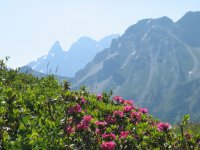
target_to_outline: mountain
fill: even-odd
[[[163,17],[156,19],[147,19],[141,20],[137,23],[129,27],[122,36],[112,41],[111,46],[98,53],[92,61],[83,69],[76,73],[74,87],[75,89],[85,84],[91,92],[99,93],[99,92],[112,90],[115,95],[120,95],[126,98],[134,98],[134,102],[141,107],[147,107],[152,114],[164,120],[172,122],[179,121],[181,116],[187,113],[192,114],[192,121],[200,121],[200,72],[200,12],[189,12],[176,22],[173,22],[169,17]]]
[[[36,77],[41,78],[46,76],[46,75],[40,72],[34,71],[31,67],[27,66],[22,66],[24,67],[20,67],[19,70],[20,73],[30,74]]]
[[[20,68],[19,67],[19,72],[27,74],[30,74],[34,76],[35,77],[41,78],[49,76],[46,74],[44,74],[40,72],[38,72],[32,69],[32,68],[28,66],[24,66]],[[73,78],[66,77],[55,75],[54,76],[59,82],[63,82],[65,80],[72,82],[73,82]]]
[[[63,64],[65,60],[65,58],[66,52],[64,51],[63,50],[61,46],[60,45],[59,41],[56,41],[53,45],[49,51],[48,55],[40,57],[37,61],[34,61],[28,64],[27,66],[31,67],[34,70],[41,73],[45,74],[49,74],[53,73],[55,74],[59,74],[58,70],[60,66],[59,65],[59,64]]]
[[[185,16],[180,19],[177,23],[181,28],[182,32],[183,30],[182,38],[187,44],[193,47],[200,47],[200,30],[198,25],[200,25],[200,13],[196,12],[188,12]]]
[[[64,51],[61,46],[59,42],[60,41],[56,41],[50,49],[48,54],[46,56],[40,57],[37,61],[33,61],[26,65],[30,67],[34,70],[45,74],[54,74],[64,76],[73,77],[77,71],[85,67],[87,63],[93,59],[96,54],[97,53],[106,48],[110,46],[112,39],[116,38],[120,35],[113,34],[108,36],[104,38],[99,41],[94,40],[88,37],[81,37],[78,41],[73,44],[72,45],[68,51]]]

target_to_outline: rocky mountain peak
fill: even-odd
[[[199,22],[200,12],[200,11],[190,12],[192,11],[188,12],[181,18],[176,22],[180,24],[183,23],[187,23],[185,22],[190,23],[189,21],[191,21],[191,20],[195,22]]]
[[[56,41],[52,46],[49,51],[50,56],[52,54],[53,55],[61,53],[63,53],[63,50],[61,46],[59,41]]]
[[[188,113],[193,114],[195,120],[200,117],[199,108],[195,107],[199,104],[200,95],[198,91],[200,91],[200,72],[198,68],[200,68],[200,41],[200,34],[197,33],[200,31],[200,25],[195,24],[200,20],[197,13],[189,13],[189,17],[178,23],[173,22],[169,17],[163,17],[156,19],[144,19],[133,25],[128,28],[123,35],[116,40],[112,40],[111,46],[97,54],[95,58],[82,70],[76,74],[76,80],[74,84],[74,89],[85,84],[91,92],[98,93],[111,90],[113,91],[114,95],[121,95],[129,99],[134,98],[136,103],[142,107],[146,107],[155,115],[163,119],[169,119],[174,118],[171,122],[180,119],[181,115]],[[194,48],[194,43],[197,46]]]
[[[49,72],[64,76],[71,77],[73,77],[77,71],[85,67],[85,65],[95,57],[96,53],[97,53],[105,48],[109,47],[111,42],[114,37],[115,36],[107,36],[107,38],[104,38],[103,42],[101,43],[89,37],[84,36],[84,37],[79,38],[76,42],[72,44],[68,51],[63,51],[59,41],[56,41],[50,49],[48,55],[41,57],[36,61],[34,61],[28,64],[28,66],[29,66],[36,71],[44,73],[46,73],[47,67],[48,65],[49,71]]]
[[[176,22],[176,23],[181,29],[183,33],[181,34],[181,38],[190,45],[196,47],[200,46],[200,28],[199,30],[200,24],[200,11],[196,11],[198,12],[190,12],[186,13],[183,17]]]

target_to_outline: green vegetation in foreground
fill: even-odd
[[[185,130],[190,131],[191,134],[196,135],[200,134],[200,123],[186,123],[188,124],[184,126]],[[178,133],[182,132],[181,131],[180,126],[179,124],[175,125],[174,126],[174,130]]]
[[[155,149],[200,149],[200,134],[194,134],[186,128],[189,118],[187,114],[179,125],[180,133],[167,123],[163,123],[149,115],[147,109],[143,108],[139,108],[134,105],[132,101],[125,100],[118,95],[111,99],[111,94],[102,93],[98,95],[90,94],[83,88],[77,91],[70,91],[68,82],[64,82],[61,86],[53,76],[44,77],[39,79],[30,75],[24,74],[14,70],[7,69],[3,60],[0,63],[0,149],[6,149],[11,150],[22,149],[26,150],[33,149],[72,149],[83,149],[121,150],[140,149],[144,150]]]

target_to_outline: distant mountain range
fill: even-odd
[[[173,22],[170,18],[166,17],[155,19],[145,19],[140,21],[136,24],[129,27],[122,36],[112,41],[111,46],[98,53],[92,61],[88,63],[86,67],[80,71],[77,72],[75,77],[74,88],[77,88],[85,84],[91,92],[99,93],[105,90],[113,90],[114,95],[120,95],[126,98],[133,98],[135,103],[142,107],[147,107],[151,113],[161,119],[173,122],[181,119],[182,115],[189,113],[194,121],[200,121],[200,40],[200,12],[189,12],[176,22]]]
[[[146,19],[138,21],[136,24],[129,27],[122,36],[116,35],[109,36],[99,41],[93,40],[87,37],[80,38],[77,42],[72,45],[68,52],[63,51],[58,41],[54,44],[47,55],[40,58],[36,61],[28,64],[32,69],[27,72],[34,74],[43,73],[48,74],[52,73],[71,77],[76,76],[73,78],[59,78],[66,79],[72,82],[73,89],[76,89],[85,84],[90,91],[96,93],[112,90],[115,95],[120,95],[128,99],[133,99],[135,103],[141,107],[147,107],[150,113],[163,120],[173,122],[179,121],[183,115],[189,113],[193,121],[200,121],[200,34],[200,12],[187,12],[181,19],[176,22],[167,17],[163,17],[156,19]]]
[[[24,66],[19,68],[19,72],[27,74],[30,74],[34,76],[40,78],[48,76],[46,75],[48,74],[44,74],[40,72],[34,70],[30,67],[28,66]],[[56,75],[53,76],[60,82],[63,82],[64,80],[71,81],[72,83],[73,79],[74,78],[67,77]]]
[[[99,41],[94,40],[88,37],[81,37],[78,41],[74,43],[68,51],[64,51],[61,46],[59,42],[60,41],[56,41],[51,48],[48,54],[45,56],[40,57],[37,61],[33,61],[26,65],[36,71],[45,74],[54,74],[62,76],[74,77],[76,72],[79,70],[84,68],[89,61],[92,61],[96,54],[102,50],[109,47],[112,40],[120,36],[116,34],[114,34],[112,35],[107,36]]]

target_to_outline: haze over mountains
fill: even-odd
[[[152,114],[164,120],[173,121],[179,120],[182,115],[189,113],[191,114],[193,120],[200,120],[200,49],[200,12],[189,12],[176,22],[173,22],[170,18],[166,17],[155,19],[145,19],[140,21],[136,24],[129,27],[123,35],[117,39],[113,40],[111,46],[96,55],[92,62],[91,62],[82,70],[76,73],[76,82],[72,85],[76,88],[82,85],[86,85],[92,92],[98,93],[104,90],[113,90],[114,95],[120,95],[126,98],[134,98],[135,103],[148,108]]]
[[[58,74],[71,76],[75,75],[72,85],[74,89],[78,88],[83,85],[86,85],[89,91],[96,93],[112,90],[115,95],[120,95],[125,98],[131,99],[132,98],[137,105],[148,108],[152,114],[164,120],[173,122],[181,119],[182,116],[187,113],[191,114],[193,121],[200,121],[200,47],[200,12],[187,12],[181,19],[174,23],[169,17],[163,17],[156,19],[147,19],[141,20],[137,23],[129,27],[121,37],[115,36],[112,41],[109,48],[109,41],[104,48],[106,49],[97,48],[100,43],[88,38],[81,39],[70,48],[69,52],[64,53],[58,42],[55,43],[48,55],[41,58],[37,61],[29,64],[33,69],[40,71],[43,69],[43,72],[46,73],[47,67],[48,62],[52,62],[48,66],[55,69],[50,72]],[[85,53],[78,48],[80,47],[93,49],[90,56],[86,57]],[[71,65],[67,66],[64,62],[67,58]],[[75,72],[82,68],[84,68],[76,73]],[[72,62],[78,62],[77,64],[73,64]],[[59,67],[56,67],[58,63],[59,61]],[[82,60],[83,54],[85,59]],[[58,58],[56,62],[54,58]],[[57,72],[55,68],[59,68]],[[89,44],[84,44],[88,42]]]
[[[56,41],[51,48],[48,54],[45,56],[40,57],[37,61],[33,61],[31,62],[27,65],[36,71],[46,74],[54,74],[63,76],[74,77],[75,73],[79,70],[85,67],[87,63],[93,59],[96,54],[97,53],[102,50],[109,47],[112,40],[113,39],[118,37],[119,35],[115,34],[104,37],[103,39],[102,39],[98,41],[92,39],[88,37],[81,37],[78,41],[74,43],[68,51],[64,51],[59,42],[60,41]]]

